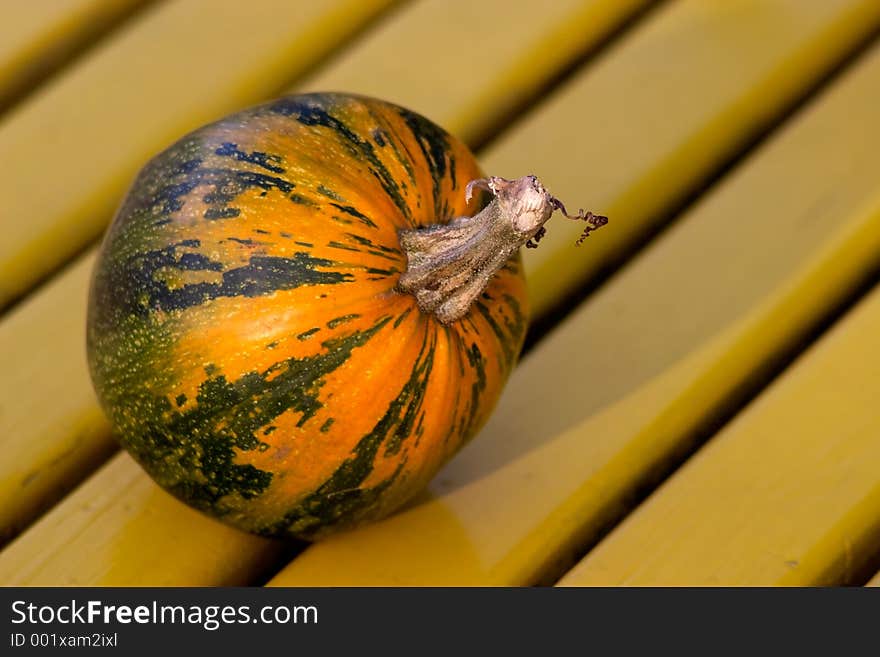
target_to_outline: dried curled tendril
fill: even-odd
[[[608,216],[598,215],[580,208],[577,214],[570,214],[559,199],[551,195],[547,194],[550,204],[554,210],[559,210],[565,217],[578,221],[585,221],[587,225],[574,245],[580,246],[589,235],[594,231],[608,223]],[[490,179],[479,179],[470,181],[467,185],[465,191],[466,204],[470,202],[475,187],[486,189],[495,193],[497,183],[509,184],[513,182],[499,177],[494,177]],[[525,244],[525,248],[537,248],[539,242],[546,234],[546,228],[542,225],[537,231]],[[534,179],[534,175],[528,177]]]

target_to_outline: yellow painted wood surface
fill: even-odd
[[[91,255],[36,294],[10,318],[0,322],[0,358],[6,344],[16,366],[0,371],[0,390],[14,391],[28,403],[0,412],[0,445],[23,457],[15,463],[0,463],[0,494],[0,524],[8,536],[54,499],[76,475],[85,476],[89,467],[113,446],[90,387],[84,355],[85,300]],[[372,39],[402,39],[411,32],[423,35],[408,42],[410,64],[422,70],[429,68],[438,54],[421,46],[430,36],[441,41],[454,41],[459,24],[452,13],[443,23],[440,9],[452,7],[459,14],[468,8],[465,1],[432,0],[397,15],[391,31],[385,30],[367,38],[310,80],[315,88],[340,89],[350,80],[363,79],[359,91],[383,97],[405,98],[412,80],[390,69],[379,76],[372,75],[384,51],[372,45]],[[543,79],[553,77],[564,62],[540,49],[558,41],[561,24],[579,25],[593,40],[602,36],[585,22],[595,21],[610,29],[626,16],[623,3],[596,0],[587,4],[557,3],[532,25],[531,40],[523,42],[542,63]],[[464,85],[450,91],[436,119],[468,130],[468,110],[484,92],[481,88]],[[512,75],[518,60],[511,61],[510,52],[496,42],[497,48],[483,51],[482,63],[497,71]],[[512,36],[525,36],[515,11],[498,15],[495,26]],[[31,536],[44,536],[40,532],[29,533],[22,543],[0,559],[17,569],[16,556],[32,551]],[[487,106],[481,120],[502,121],[506,101],[499,97],[499,107]],[[469,51],[445,55],[462,69],[471,58]],[[518,87],[522,90],[541,83],[534,67]],[[71,330],[60,339],[47,339],[46,332],[60,324]],[[149,489],[134,488],[118,492],[121,497],[150,494]],[[144,577],[143,563],[133,554],[130,567]],[[64,397],[66,402],[45,408],[47,397]],[[90,553],[74,553],[53,558],[92,558]],[[509,10],[524,9],[529,3],[504,3]],[[29,362],[28,346],[42,355]],[[127,503],[139,509],[145,502],[140,497]],[[35,411],[42,414],[39,422],[26,422]],[[172,520],[187,523],[187,514],[175,515]],[[106,541],[116,541],[115,532],[107,532]],[[168,531],[177,531],[178,525],[169,521]],[[55,522],[61,516],[51,515],[45,522]],[[130,461],[126,467],[139,471]],[[101,472],[96,477],[111,477]],[[576,50],[569,44],[569,54]]]
[[[93,43],[114,22],[150,0],[56,0],[37,2],[10,0],[0,4],[0,111],[20,94],[62,65],[67,63],[76,51]]]
[[[25,585],[43,581],[58,586],[92,585],[163,586],[227,586],[248,584],[263,573],[281,551],[281,545],[277,542],[241,533],[182,505],[147,479],[126,453],[120,453],[47,515],[46,520],[29,530],[30,542],[23,546],[13,543],[9,550],[16,566],[10,569],[11,560],[4,557],[4,566],[0,566],[0,581],[5,585]],[[118,532],[120,540],[108,541],[107,536]],[[169,515],[176,519],[172,525],[165,521]],[[21,552],[22,548],[30,551],[26,559]],[[139,568],[131,567],[134,560]]]
[[[0,370],[0,394],[21,402],[0,408],[0,446],[20,457],[0,464],[0,542],[11,536],[91,470],[114,446],[93,395],[85,361],[85,302],[92,258],[91,253],[37,292],[11,316],[0,320],[0,361],[13,364]],[[438,54],[421,46],[429,37],[453,40],[461,23],[456,17],[467,11],[467,0],[432,0],[420,2],[397,13],[390,29],[384,28],[348,51],[344,57],[313,76],[308,84],[320,89],[344,89],[352,80],[360,80],[359,92],[415,102],[409,70],[383,69],[382,59],[388,53],[373,41],[400,43],[412,68],[425,71]],[[485,5],[499,15],[494,25],[525,47],[532,48],[533,59],[542,64],[531,67],[516,89],[531,89],[555,75],[566,61],[546,53],[547,44],[561,44],[561,25],[578,28],[597,40],[596,23],[612,30],[638,3],[621,3],[614,0],[594,0],[590,2],[559,2],[525,30],[517,12],[529,6],[528,2],[515,3],[499,0],[496,5]],[[434,109],[436,118],[444,125],[456,126],[471,135],[472,106],[486,94],[480,86],[461,85],[448,91],[443,104]],[[519,65],[504,41],[492,43],[496,48],[483,51],[482,63],[508,79]],[[511,99],[498,92],[497,104],[487,104],[479,120],[483,126],[501,122]],[[448,63],[456,69],[465,69],[471,57],[469,50],[458,50],[445,56]],[[565,52],[574,57],[574,40],[569,36]],[[578,41],[583,48],[590,42]]]
[[[638,490],[687,451],[695,431],[710,423],[731,398],[851,290],[880,260],[880,134],[876,110],[880,103],[880,45],[795,118],[581,307],[527,356],[514,375],[486,429],[435,478],[430,488],[433,498],[388,520],[310,547],[272,581],[286,585],[400,584],[520,584],[552,580],[608,524],[628,508]]]
[[[345,57],[360,64],[341,68],[331,61],[332,79],[321,69],[297,87],[302,91],[322,91],[331,83],[334,90],[376,95],[418,111],[472,145],[498,130],[500,120],[508,117],[524,103],[533,98],[554,74],[568,66],[639,9],[651,4],[653,0],[557,0],[537,10],[533,2],[502,0],[425,0],[411,3],[378,25],[367,38],[355,44]],[[393,87],[386,82],[394,79]]]
[[[880,416],[876,411],[880,392],[877,339],[880,334],[880,292],[878,288],[779,378],[776,382],[650,497],[560,582],[564,585],[768,585],[820,586],[859,583],[865,568],[880,551]],[[880,183],[874,183],[877,194],[874,223],[880,226]]]
[[[243,3],[239,0],[173,0],[152,6],[0,119],[0,151],[8,165],[0,179],[0,198],[5,199],[0,214],[0,308],[96,238],[108,222],[117,202],[135,173],[151,155],[199,125],[280,90],[285,83],[302,74],[359,30],[369,19],[391,4],[390,0],[328,0],[324,2],[294,2],[275,0]]]
[[[614,226],[590,245],[590,254],[569,251],[583,226],[573,222],[554,221],[540,247],[523,253],[535,314],[540,315],[591,276],[614,263],[671,206],[704,178],[705,174],[757,132],[856,40],[876,28],[880,14],[880,1],[832,2],[825,0],[737,0],[729,1],[686,0],[667,4],[626,37],[603,53],[600,61],[570,82],[536,113],[520,121],[519,139],[501,141],[481,158],[486,169],[507,178],[538,172],[549,190],[571,206],[584,206],[611,217]],[[547,161],[565,162],[565,167],[548,167]]]
[[[0,461],[0,543],[19,532],[27,523],[62,496],[88,472],[109,456],[114,448],[106,420],[97,405],[91,388],[85,358],[86,283],[94,258],[86,257],[56,278],[39,294],[33,296],[0,321],[0,362],[4,363],[0,381],[0,443],[13,457]]]

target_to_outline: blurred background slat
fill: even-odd
[[[875,0],[738,0],[730,1],[685,0],[665,4],[642,27],[604,52],[600,61],[548,100],[541,113],[526,117],[520,125],[521,140],[504,140],[480,158],[487,170],[509,178],[535,170],[553,193],[570,204],[585,206],[614,218],[614,228],[589,245],[589,255],[569,250],[582,228],[577,222],[555,222],[538,248],[524,253],[529,288],[537,317],[566,300],[592,278],[615,265],[662,223],[664,218],[743,147],[789,110],[791,105],[879,25],[880,3]],[[566,167],[543,174],[546,159],[565,161]]]
[[[85,355],[86,285],[94,258],[88,257],[52,281],[50,285],[0,320],[0,360],[4,365],[0,380],[0,433],[0,444],[16,457],[0,460],[0,545],[15,536],[28,522],[57,501],[116,449],[109,433],[109,426],[97,403],[90,384]]]
[[[406,584],[524,584],[552,582],[638,500],[640,494],[687,455],[697,441],[763,383],[765,377],[880,266],[880,132],[875,113],[880,99],[880,49],[879,45],[705,196],[695,207],[574,312],[572,316],[533,349],[515,371],[488,426],[435,479],[430,488],[434,498],[385,521],[311,546],[272,581],[282,585]],[[757,443],[752,458],[765,458]]]
[[[357,42],[343,54],[345,61],[358,64],[339,67],[334,61],[296,87],[296,91],[341,90],[375,96],[418,110],[475,148],[504,128],[517,113],[537,101],[547,89],[632,20],[640,19],[642,12],[658,4],[653,0],[557,0],[542,7],[518,0],[423,0],[411,3],[375,27],[367,38]]]
[[[880,398],[880,374],[876,362],[877,338],[880,333],[880,288],[862,302],[751,405],[635,511],[560,582],[565,585],[703,586],[758,585],[829,586],[864,583],[880,549],[880,418],[875,402]],[[876,184],[875,228],[880,230],[880,183]]]
[[[90,46],[120,22],[153,0],[54,0],[30,1],[8,0],[0,4],[0,113],[21,96],[60,68],[69,64],[80,51]]]

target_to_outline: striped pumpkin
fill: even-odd
[[[337,93],[290,96],[234,115],[189,134],[152,160],[139,174],[106,235],[94,270],[88,317],[88,361],[99,400],[122,443],[157,483],[183,501],[241,529],[265,535],[315,538],[330,531],[385,516],[410,499],[485,422],[520,351],[527,323],[525,287],[518,255],[512,256],[462,318],[446,324],[420,309],[414,297],[395,288],[407,264],[398,232],[473,214],[490,201],[487,193],[466,204],[465,185],[482,175],[467,147],[426,119],[391,103]]]

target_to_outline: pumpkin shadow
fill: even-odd
[[[254,536],[228,526],[189,507],[166,492],[143,473],[125,495],[122,510],[128,519],[113,535],[107,537],[104,549],[96,552],[90,559],[106,560],[101,584],[117,586],[242,586],[264,581],[279,565],[292,558],[306,546],[303,542],[283,541]]]
[[[324,538],[309,547],[268,582],[268,586],[316,587],[339,586],[460,586],[503,584],[492,568],[494,560],[486,556],[480,537],[469,531],[452,510],[425,490],[402,509],[388,518]]]
[[[652,248],[582,303],[580,307],[538,343],[515,369],[491,417],[474,439],[439,473],[445,491],[469,485],[550,442],[570,430],[608,412],[618,412],[613,408],[655,386],[657,380],[673,373],[685,361],[692,362],[703,349],[723,338],[758,304],[771,288],[771,280],[743,280],[729,260],[714,254],[725,270],[712,272],[705,260],[713,257],[708,237],[702,238],[706,253],[686,254],[701,263],[664,262],[660,250]],[[687,271],[696,271],[706,269],[705,277],[687,277]],[[774,257],[769,246],[761,258]],[[696,231],[714,230],[712,226],[702,225]],[[699,312],[692,308],[699,297]],[[646,293],[646,281],[654,281]],[[602,440],[600,435],[584,438]],[[656,283],[665,279],[669,285]]]
[[[444,491],[451,491],[478,481],[612,407],[615,403],[635,393],[683,355],[672,350],[641,357],[637,350],[628,350],[625,342],[619,341],[615,344],[610,340],[582,339],[579,335],[591,335],[589,314],[559,328],[527,355],[513,373],[491,417],[476,437],[437,474]]]

